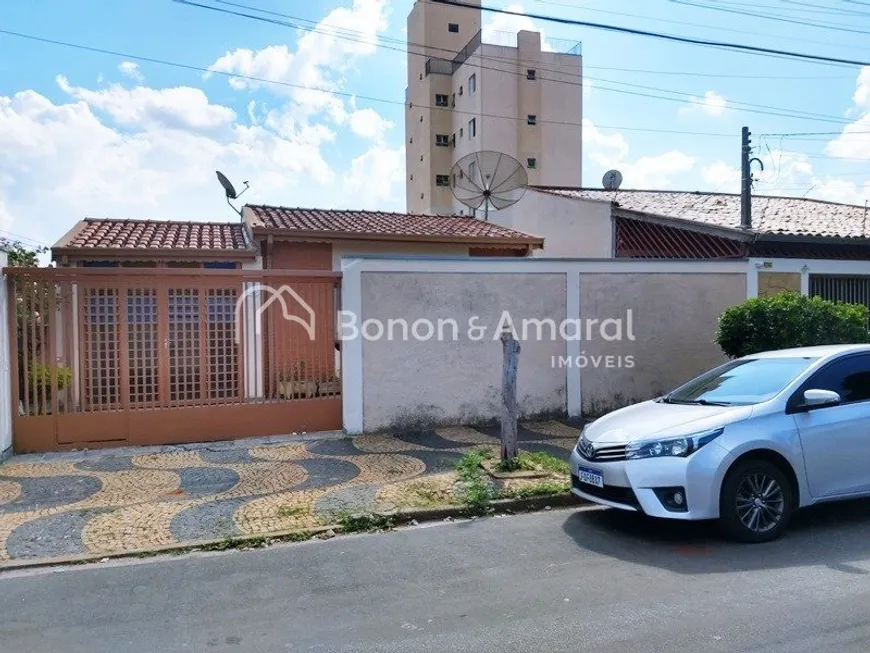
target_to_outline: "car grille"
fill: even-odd
[[[572,474],[572,487],[577,490],[589,495],[612,502],[639,508],[639,503],[633,490],[629,487],[610,486],[606,485],[602,488],[590,484],[582,483],[576,475]]]
[[[626,460],[626,444],[621,445],[603,446],[594,449],[592,455],[587,455],[579,445],[576,448],[578,454],[583,458],[587,460],[599,462],[609,462],[622,461]]]

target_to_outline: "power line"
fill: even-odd
[[[786,18],[731,8],[712,6],[686,0],[668,0],[673,3],[732,14],[765,19],[773,21],[841,32],[861,35],[870,36],[870,33],[865,30],[855,29],[844,25],[819,21],[808,21]]]
[[[407,48],[399,48],[368,41],[361,41],[329,31],[308,28],[281,20],[203,4],[189,0],[174,0],[176,3],[226,14],[327,35],[356,42],[364,42],[374,46],[415,56],[428,57],[426,53],[413,51]],[[850,121],[828,115],[731,100],[732,105],[742,107],[746,112],[798,119],[802,119],[846,125]],[[597,86],[599,90],[680,103],[686,103],[705,107],[705,102],[698,99],[696,94],[605,79],[585,77],[589,80],[686,96],[682,98],[671,98],[648,93],[635,92],[607,87]],[[221,4],[304,22],[312,22],[286,14],[226,0],[212,0]],[[523,76],[520,72],[480,65],[481,69],[494,71],[515,76]],[[422,44],[409,43],[408,45],[424,49],[443,51],[455,55],[454,51]],[[543,80],[577,86],[583,84],[570,80],[542,77]],[[539,62],[530,62],[540,70],[565,75],[565,71],[539,67]],[[480,59],[486,59],[514,64],[514,61],[478,55]],[[345,32],[354,30],[341,30]]]
[[[766,39],[773,39],[823,45],[830,47],[853,48],[852,46],[824,41],[777,35],[772,35],[754,31],[709,25],[677,20],[612,11],[608,9],[595,9],[588,7],[579,7],[575,4],[571,4],[549,0],[534,0],[538,3],[574,9],[580,9],[584,12],[593,12],[639,19],[639,20],[659,22],[739,34],[762,37]]]
[[[687,44],[714,47],[760,55],[772,55],[808,61],[855,66],[868,66],[870,62],[850,59],[783,50],[683,36],[606,24],[545,15],[528,13],[473,4],[459,0],[428,0],[433,3],[450,5],[470,9],[528,18],[553,23],[590,28],[605,31],[659,39]]]
[[[302,90],[319,92],[378,103],[405,106],[404,101],[357,94],[345,91],[318,88],[290,82],[231,72],[215,70],[199,66],[139,55],[41,37],[0,28],[0,33],[28,40],[136,61],[139,61],[202,73],[213,74],[265,84],[272,84]],[[733,138],[733,134],[721,132],[709,132],[673,130],[613,125],[594,125],[599,129],[611,129],[623,131],[630,131]],[[513,120],[526,120],[515,116],[503,116],[492,114],[471,112],[420,104],[415,107],[443,111],[450,111],[455,114]],[[556,121],[539,118],[538,123],[578,127],[583,127],[583,122]]]

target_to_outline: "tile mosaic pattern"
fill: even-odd
[[[245,447],[243,442],[229,449],[202,447],[136,455],[90,452],[81,460],[71,463],[64,453],[35,462],[10,460],[0,466],[0,561],[48,558],[80,554],[103,554],[240,535],[259,534],[321,525],[338,512],[372,509],[413,480],[448,473],[465,452],[485,446],[497,450],[497,429],[452,428],[342,439]],[[558,422],[522,424],[518,434],[523,449],[567,456],[578,435],[578,428]]]

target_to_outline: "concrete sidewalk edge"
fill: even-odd
[[[0,566],[0,574],[10,571],[85,564],[111,560],[152,557],[164,554],[178,554],[191,553],[203,550],[220,550],[221,545],[227,545],[225,549],[245,547],[245,543],[270,544],[304,541],[330,531],[337,534],[343,531],[340,525],[335,524],[308,528],[192,541],[156,547],[101,554],[85,554],[3,562]],[[585,505],[584,501],[569,492],[560,494],[526,498],[497,500],[492,502],[490,514],[523,511],[528,512],[544,509]],[[382,513],[367,513],[398,520],[402,526],[412,521],[428,522],[452,518],[465,518],[473,516],[467,507],[450,505],[427,508],[405,508]]]

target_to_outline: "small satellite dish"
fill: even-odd
[[[249,189],[249,182],[244,181],[245,188],[241,193],[237,193],[233,185],[225,175],[221,171],[216,171],[217,178],[224,190],[226,195],[227,202],[233,210],[241,216],[242,212],[235,208],[230,201],[232,199],[236,199]]]
[[[618,190],[623,180],[622,174],[617,170],[610,170],[604,174],[602,182],[605,190],[614,191]]]
[[[518,202],[523,196],[528,185],[528,175],[521,163],[509,155],[493,151],[481,151],[466,155],[458,160],[451,171],[450,186],[454,197],[461,203],[476,211],[483,206],[485,213],[485,220],[487,220],[490,206],[496,210],[506,208]]]

